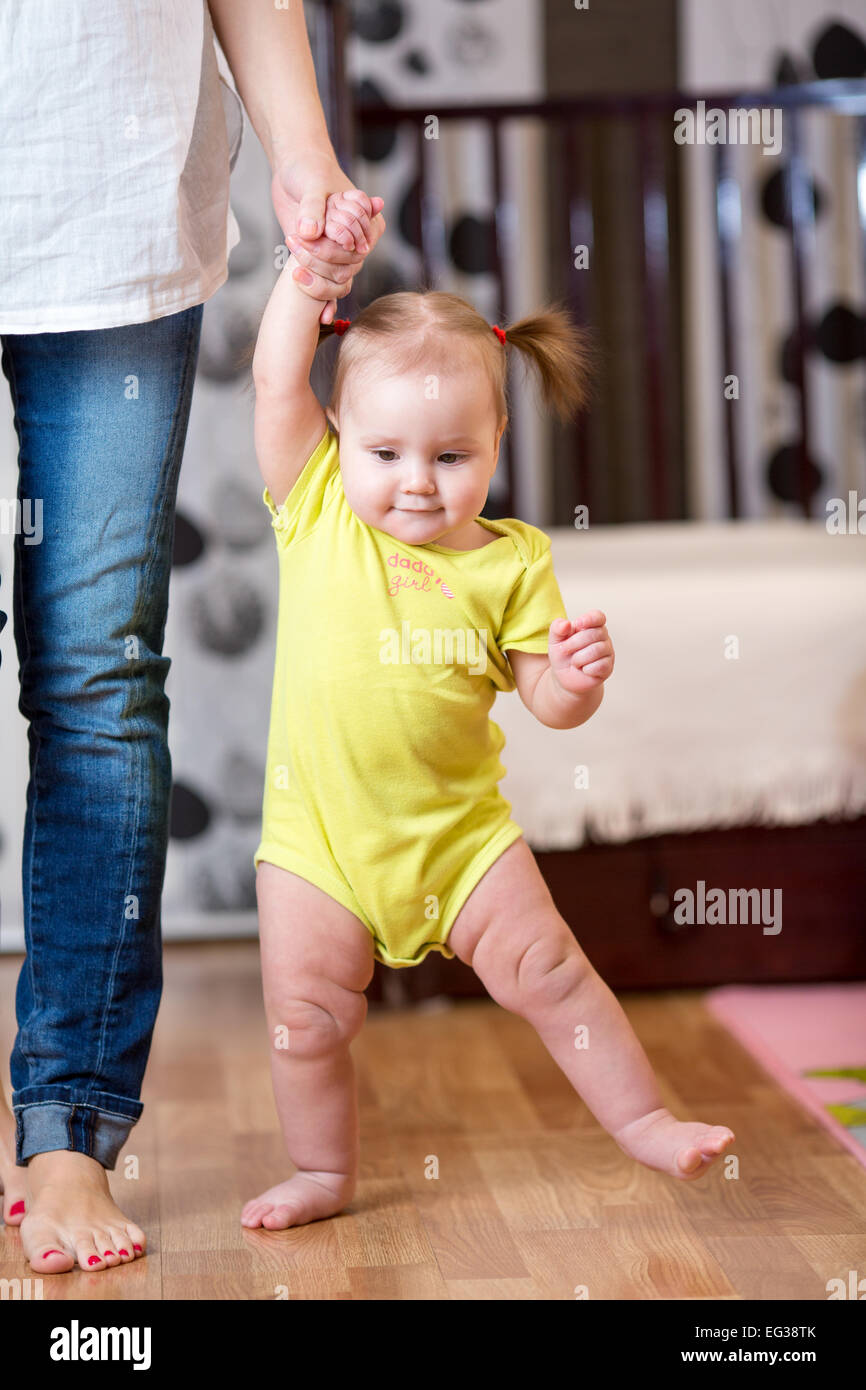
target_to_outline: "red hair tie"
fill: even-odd
[[[506,332],[497,324],[491,325],[491,326],[503,347],[506,343]]]

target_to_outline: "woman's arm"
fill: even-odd
[[[381,199],[368,199],[342,171],[333,150],[320,100],[301,0],[287,0],[286,8],[276,6],[273,0],[208,0],[213,26],[254,129],[262,143],[272,169],[271,197],[283,233],[303,236],[311,258],[306,262],[317,278],[310,294],[320,301],[320,321],[330,323],[335,315],[336,300],[346,294],[345,283],[358,271],[368,250],[373,248],[384,230]],[[331,214],[327,235],[325,225],[327,197],[351,189],[361,197]]]
[[[299,262],[292,255],[279,275],[264,312],[257,338],[252,370],[256,398],[254,424],[255,448],[260,471],[274,501],[279,507],[286,498],[310,456],[324,434],[328,422],[309,380],[319,334],[320,301],[309,297],[292,279]]]
[[[326,155],[335,166],[338,162],[328,132],[319,96],[301,0],[288,0],[286,7],[277,8],[273,0],[207,0],[215,33],[225,54],[244,106],[274,171],[280,162],[303,151]]]

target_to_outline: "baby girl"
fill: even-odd
[[[481,517],[507,419],[506,356],[516,351],[537,369],[545,404],[566,419],[584,402],[587,363],[580,333],[561,306],[546,307],[503,330],[450,292],[397,293],[378,298],[350,322],[320,323],[321,305],[297,281],[308,253],[295,245],[265,308],[253,357],[256,450],[279,557],[279,610],[261,839],[255,854],[264,990],[275,1098],[289,1159],[297,1171],[244,1206],[243,1226],[282,1229],[334,1215],[353,1198],[359,1166],[359,1114],[350,1045],[363,1025],[375,958],[396,969],[417,965],[432,949],[470,964],[494,1001],[527,1020],[591,1111],[626,1154],[682,1180],[699,1177],[735,1138],[729,1128],[679,1120],[665,1107],[651,1066],[615,997],[593,968],[555,904],[498,784],[505,736],[488,715],[497,693],[515,690],[533,716],[551,729],[573,729],[596,713],[615,658],[603,611],[567,617],[544,532],[519,520]],[[331,399],[324,412],[309,382],[317,345],[336,332],[341,335]]]

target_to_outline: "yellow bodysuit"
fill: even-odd
[[[567,615],[552,565],[548,536],[522,520],[475,518],[497,538],[473,551],[406,543],[363,522],[350,508],[343,490],[337,438],[329,426],[280,509],[263,489],[278,547],[280,590],[261,840],[254,855],[309,880],[357,915],[374,939],[374,955],[392,967],[416,965],[434,948],[454,958],[446,939],[462,905],[488,868],[522,832],[496,784],[506,773],[498,757],[506,739],[489,715],[496,693],[516,690],[504,647],[547,653],[550,622]]]

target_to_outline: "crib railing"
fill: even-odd
[[[591,264],[607,254],[599,239],[599,177],[592,146],[614,127],[622,149],[630,145],[637,186],[616,192],[624,207],[634,198],[636,278],[631,287],[640,316],[639,342],[628,345],[640,357],[640,400],[629,398],[627,407],[640,416],[640,478],[623,472],[618,490],[609,481],[623,402],[610,359],[620,351],[603,350],[601,380],[594,411],[557,435],[556,523],[568,524],[576,503],[586,503],[594,519],[604,522],[685,519],[691,516],[682,431],[686,405],[682,382],[685,362],[681,317],[685,290],[679,241],[681,186],[680,148],[672,137],[675,112],[704,108],[783,109],[785,188],[792,332],[787,377],[797,396],[797,505],[806,517],[814,508],[810,478],[811,407],[805,361],[810,268],[809,237],[814,214],[802,152],[802,124],[805,111],[822,107],[856,121],[852,167],[843,174],[854,182],[861,242],[866,260],[866,82],[830,81],[765,91],[688,94],[677,92],[639,96],[490,104],[396,106],[352,104],[340,61],[340,28],[332,27],[322,50],[334,82],[327,94],[335,145],[345,168],[352,168],[367,131],[411,129],[418,197],[410,202],[420,272],[412,287],[441,284],[442,217],[433,162],[440,156],[440,141],[425,139],[424,127],[432,112],[440,125],[472,121],[485,129],[494,234],[489,269],[495,283],[496,319],[507,323],[512,316],[504,228],[514,224],[503,181],[503,136],[508,122],[541,121],[547,134],[548,186],[553,192],[550,297],[567,302],[578,321],[603,330],[594,320],[589,278],[577,264],[571,248],[586,247]],[[741,376],[742,342],[731,289],[741,249],[741,222],[732,212],[743,205],[728,143],[715,144],[711,184],[717,312],[706,329],[717,335],[724,377]],[[733,410],[724,410],[724,514],[732,519],[743,515],[743,463]],[[499,465],[504,475],[498,514],[513,514],[515,475],[521,464],[510,449]],[[362,276],[348,303],[349,316],[365,302]],[[338,27],[341,4],[325,5]]]

